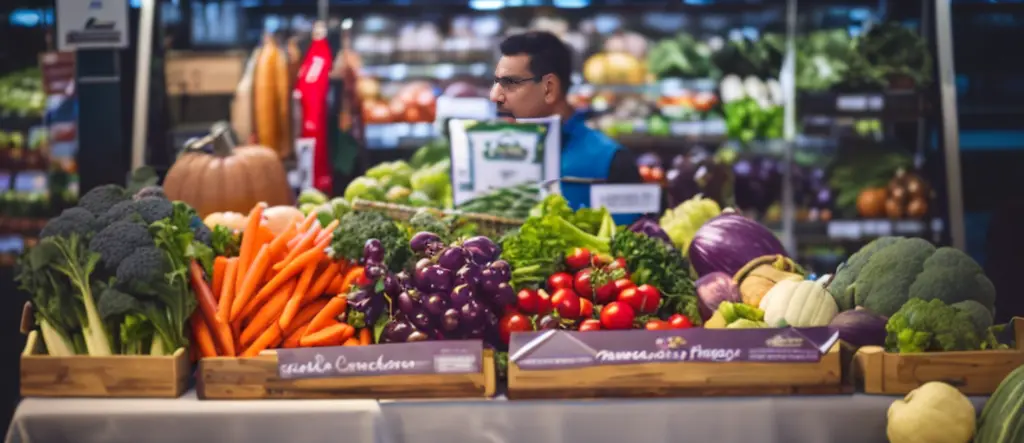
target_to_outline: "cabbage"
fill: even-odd
[[[704,198],[699,194],[685,201],[675,208],[667,210],[660,220],[661,227],[669,237],[674,245],[686,255],[691,241],[697,231],[704,223],[720,214],[721,209],[717,202],[711,199]]]
[[[444,199],[450,191],[450,182],[449,167],[447,162],[442,162],[417,171],[412,174],[410,182],[412,191],[417,191],[427,195],[433,200],[440,201]]]
[[[345,190],[344,195],[345,200],[350,202],[356,199],[361,199],[373,201],[384,201],[384,195],[380,182],[373,178],[364,176],[358,177],[348,184]]]
[[[788,256],[780,241],[767,228],[752,220],[737,214],[727,213],[718,216],[710,220],[698,229],[688,248],[688,256],[697,274],[703,276],[718,271],[733,276],[749,262],[762,256],[775,255]]]
[[[381,184],[384,189],[388,189],[394,186],[408,187],[410,185],[411,177],[414,173],[414,169],[409,164],[400,160],[392,162],[384,162],[374,166],[367,170],[365,176],[371,178],[375,179]]]

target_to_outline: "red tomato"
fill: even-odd
[[[657,288],[647,284],[645,284],[636,288],[638,294],[640,298],[640,306],[633,306],[639,312],[647,314],[653,313],[658,309],[660,302],[660,293]]]
[[[605,304],[614,301],[617,293],[616,288],[614,282],[609,282],[597,289],[594,294],[595,296],[595,301],[599,304]]]
[[[580,297],[570,289],[558,289],[551,298],[552,305],[558,313],[560,317],[567,319],[576,319],[580,317],[581,307]]]
[[[645,325],[645,329],[650,330],[665,330],[672,329],[671,325],[667,322],[662,320],[657,319],[653,319],[648,321]]]
[[[593,303],[588,299],[580,297],[580,318],[591,318],[595,315],[593,311],[594,309]]]
[[[594,297],[594,292],[590,281],[592,272],[590,268],[585,268],[576,273],[573,287],[577,294],[584,298],[593,299]]]
[[[606,266],[614,260],[611,256],[604,254],[593,254],[592,259],[593,265],[597,267],[602,267]]]
[[[636,284],[627,278],[622,278],[615,281],[614,284],[614,292],[616,297],[624,290],[630,288],[635,288]]]
[[[600,317],[601,325],[606,329],[616,329],[620,330],[632,328],[635,316],[634,311],[629,305],[621,302],[612,302],[607,305],[601,310]]]
[[[547,283],[549,290],[556,291],[560,289],[572,289],[574,284],[573,280],[573,276],[567,273],[561,272],[549,276]]]
[[[536,312],[537,315],[541,316],[549,314],[553,311],[553,307],[550,295],[546,291],[542,290],[537,291],[538,298]]]
[[[516,312],[509,312],[499,321],[499,333],[504,343],[509,343],[511,332],[524,332],[533,330],[532,324],[526,315]]]
[[[673,314],[669,319],[669,323],[673,329],[687,329],[693,327],[692,323],[689,318],[681,314]]]
[[[590,266],[591,254],[586,248],[574,248],[565,258],[565,264],[570,268],[574,270],[579,270]]]
[[[517,305],[520,310],[528,314],[537,314],[538,307],[540,302],[540,297],[537,291],[529,289],[522,289],[517,293],[518,300]]]
[[[614,259],[614,262],[617,266],[619,269],[623,269],[624,270],[628,273],[628,267],[625,259],[621,257]]]
[[[582,322],[579,327],[579,331],[594,331],[602,329],[602,325],[600,320],[594,319],[587,319]]]

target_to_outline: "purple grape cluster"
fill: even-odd
[[[516,293],[510,284],[511,269],[508,263],[500,258],[500,248],[488,237],[478,236],[453,245],[445,245],[437,234],[422,231],[410,239],[410,248],[419,258],[411,272],[390,273],[381,263],[385,251],[377,240],[368,240],[364,248],[364,258],[367,279],[375,282],[350,295],[350,306],[364,315],[367,324],[374,324],[383,312],[390,314],[380,338],[380,343],[454,339],[480,339],[495,346],[499,341],[499,320],[507,307],[514,306],[517,301]]]

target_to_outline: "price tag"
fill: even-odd
[[[313,159],[316,141],[316,138],[299,138],[294,144],[297,163],[296,168],[288,173],[289,184],[295,189],[301,190],[313,188]]]
[[[827,233],[830,238],[839,239],[857,239],[862,236],[862,232],[860,224],[856,222],[842,221],[831,221],[827,227]]]
[[[918,235],[924,232],[924,224],[921,222],[913,220],[902,220],[895,223],[895,230],[898,235]]]
[[[595,208],[604,207],[612,214],[639,214],[660,212],[661,206],[661,187],[656,184],[595,184],[590,186],[590,207]]]
[[[839,95],[836,100],[836,108],[841,111],[854,112],[881,111],[884,105],[884,98],[880,95]]]

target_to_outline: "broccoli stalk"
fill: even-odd
[[[589,234],[562,217],[555,215],[545,215],[542,223],[551,228],[560,236],[564,238],[566,243],[572,247],[582,247],[587,249],[594,253],[608,253],[610,249],[608,239]],[[567,253],[572,251],[564,251]]]
[[[83,326],[86,347],[90,356],[107,356],[112,355],[110,337],[107,333],[106,327],[98,313],[90,282],[91,275],[96,268],[100,258],[98,254],[89,251],[80,241],[78,235],[72,235],[68,237],[51,237],[44,239],[36,246],[48,259],[48,266],[64,276],[74,290],[74,295],[84,306],[84,319],[80,319]]]

